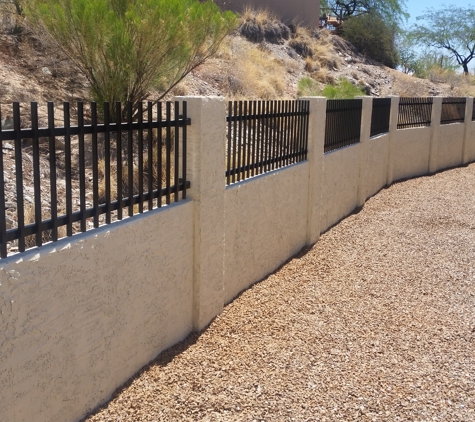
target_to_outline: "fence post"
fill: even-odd
[[[388,155],[388,159],[387,180],[386,185],[389,186],[393,183],[394,179],[394,167],[393,156],[395,149],[395,143],[397,127],[398,122],[399,106],[400,96],[389,96],[391,99],[390,120],[389,129],[389,138]]]
[[[367,173],[369,169],[367,168],[368,156],[368,151],[371,128],[372,106],[372,97],[366,96],[357,97],[357,99],[362,99],[362,112],[361,119],[360,142],[359,165],[359,176],[357,200],[357,207],[362,207],[366,201],[367,189]]]
[[[325,97],[302,97],[298,99],[309,101],[308,153],[309,169],[309,182],[307,212],[307,233],[306,244],[311,245],[317,242],[320,236],[321,230],[321,199],[322,193],[321,186],[323,175],[323,165],[326,113],[326,103],[327,101]]]
[[[428,169],[429,174],[436,172],[438,169],[438,147],[440,128],[440,124],[442,109],[442,97],[434,97],[433,101],[431,117],[431,134],[430,147]]]
[[[198,331],[206,327],[214,317],[221,313],[224,303],[224,209],[225,187],[225,148],[226,124],[225,101],[223,97],[176,97],[177,101],[187,101],[188,113],[192,123],[187,129],[187,178],[191,185],[186,195],[194,201],[194,250],[193,313],[193,328]]]
[[[464,129],[464,134],[462,156],[462,165],[467,165],[470,161],[470,143],[473,142],[470,136],[472,132],[470,126],[472,123],[472,116],[474,101],[473,97],[467,97],[466,100],[465,110]]]

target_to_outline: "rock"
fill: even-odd
[[[52,75],[52,73],[49,69],[48,67],[44,67],[42,69],[41,67],[41,71],[45,74],[50,75]]]
[[[13,150],[14,148],[10,143],[6,142],[4,144],[3,142],[2,148],[8,150]],[[3,125],[2,126],[3,128]]]
[[[1,126],[2,130],[8,130],[13,129],[13,120],[12,116],[6,115],[1,121]]]

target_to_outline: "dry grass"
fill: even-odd
[[[252,46],[247,46],[238,53],[228,79],[230,96],[235,98],[241,96],[251,99],[255,98],[264,99],[275,99],[280,97],[284,94],[286,69],[283,63],[270,55]]]
[[[24,209],[24,219],[25,225],[27,225],[35,222],[35,208],[34,204],[26,203]],[[26,248],[36,247],[36,235],[25,236],[25,242]],[[51,230],[47,230],[42,233],[42,240],[43,244],[49,242],[53,240]],[[58,239],[62,238],[67,236],[67,230],[66,226],[59,226],[58,229]],[[45,220],[49,219],[51,216],[50,209],[42,208],[42,219]],[[65,215],[65,209],[61,207],[57,211],[58,215]]]

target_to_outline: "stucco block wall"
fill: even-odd
[[[407,178],[419,176],[428,173],[428,170],[431,139],[431,127],[425,127],[423,128],[401,129],[392,134],[393,138],[390,158],[393,162],[393,180],[395,181]]]
[[[0,284],[0,386],[0,420],[7,422],[27,421],[46,422],[77,420],[112,394],[114,390],[162,351],[184,338],[192,330],[193,203],[188,201],[116,223],[17,255],[1,261]]]
[[[465,123],[466,129],[465,157],[464,157],[466,162],[471,162],[475,161],[475,121],[470,121]]]
[[[464,123],[455,123],[448,125],[441,125],[438,132],[438,136],[436,136],[434,140],[437,144],[436,148],[437,152],[437,170],[440,170],[461,165],[463,152],[464,128]]]
[[[306,243],[308,186],[309,163],[304,162],[227,187],[225,198],[225,303],[231,301],[238,293],[264,277],[301,249]]]
[[[360,145],[356,144],[351,146],[325,154],[323,163],[321,210],[321,232],[323,232],[349,214],[357,207],[357,199],[359,182],[360,160]]]
[[[365,184],[365,193],[366,199],[374,195],[382,188],[386,185],[388,164],[389,142],[389,134],[382,134],[367,141],[366,156],[362,164],[363,180]]]

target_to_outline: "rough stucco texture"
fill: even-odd
[[[437,146],[437,170],[440,170],[461,165],[462,161],[463,150],[464,124],[458,123],[445,125],[440,125],[438,136],[436,137],[438,145]]]
[[[184,338],[192,329],[192,264],[193,260],[192,221],[193,203],[189,201],[117,223],[3,260],[0,275],[0,306],[1,310],[0,353],[0,420],[9,422],[26,421],[45,422],[77,420],[111,395],[113,391],[163,350]]]
[[[230,186],[226,189],[225,204],[225,301],[229,302],[241,291],[266,276],[302,248],[306,242],[308,183],[309,163],[305,162]]]
[[[431,137],[431,127],[424,128],[402,129],[397,131],[391,135],[395,138],[391,140],[392,144],[392,150],[390,159],[393,159],[393,169],[394,173],[393,178],[394,182],[398,180],[427,174],[429,169],[429,160]]]
[[[468,162],[472,162],[475,161],[475,123],[474,121],[470,121],[464,124],[467,125],[467,137],[466,142],[467,140],[467,145],[465,146],[466,156],[466,160],[467,158]]]
[[[322,182],[321,217],[321,231],[323,232],[349,214],[356,208],[359,182],[360,158],[359,156],[361,144],[357,144],[325,154],[324,159],[324,165]]]
[[[389,134],[385,134],[371,139],[367,141],[366,156],[364,159],[362,172],[363,176],[363,182],[365,185],[365,195],[367,199],[377,193],[380,189],[386,185],[388,168],[388,158]]]

